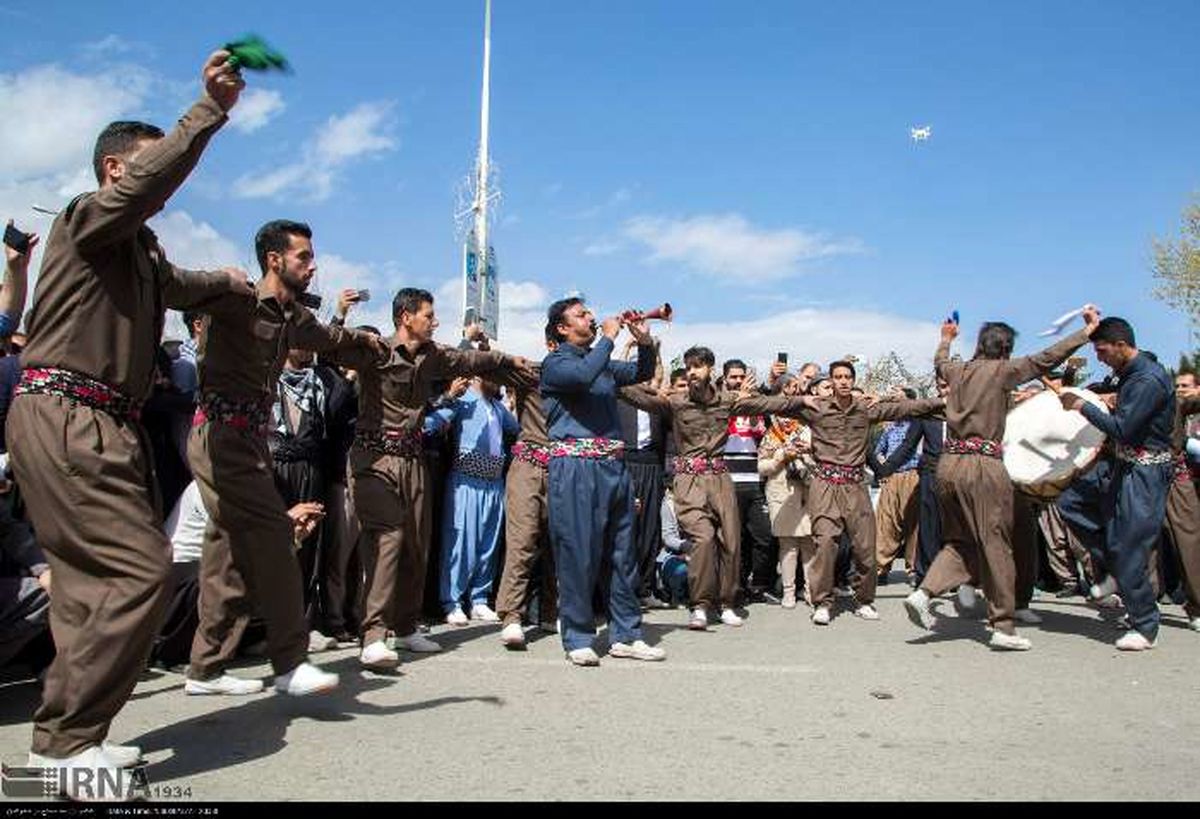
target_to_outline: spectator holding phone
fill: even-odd
[[[4,239],[5,243],[6,268],[3,283],[0,287],[0,339],[8,339],[18,329],[24,309],[27,294],[28,270],[33,251],[40,238],[35,234],[26,234],[16,229],[12,220],[8,221]]]

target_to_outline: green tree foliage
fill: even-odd
[[[1186,313],[1194,329],[1200,326],[1200,195],[1197,195],[1183,213],[1182,234],[1175,240],[1154,240],[1152,265],[1155,284],[1153,296],[1174,308]]]

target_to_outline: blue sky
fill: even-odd
[[[938,320],[957,307],[968,335],[982,319],[1007,319],[1021,331],[1023,351],[1052,317],[1089,299],[1135,323],[1143,345],[1172,361],[1189,342],[1185,318],[1150,298],[1149,240],[1176,231],[1180,211],[1200,184],[1200,110],[1195,95],[1200,6],[1193,2],[860,2],[617,0],[601,3],[494,0],[492,145],[505,197],[494,233],[504,282],[501,341],[520,352],[536,353],[541,311],[549,300],[576,288],[607,309],[672,301],[681,319],[667,334],[668,350],[696,341],[764,364],[783,348],[796,360],[896,349],[920,366],[932,356]],[[110,118],[138,116],[169,124],[198,92],[197,71],[209,49],[247,30],[258,31],[289,55],[297,71],[289,77],[250,77],[253,116],[217,134],[198,171],[171,204],[160,229],[169,253],[185,264],[250,263],[253,231],[270,217],[304,218],[315,227],[323,292],[356,281],[376,293],[366,319],[385,321],[385,297],[401,285],[420,285],[439,293],[444,323],[453,325],[460,252],[454,231],[455,186],[472,166],[477,139],[483,0],[338,4],[87,4],[2,1],[0,23],[21,33],[0,49],[0,206],[37,226],[27,204],[59,205],[82,186],[94,133]],[[914,145],[907,129],[932,124],[932,140]]]

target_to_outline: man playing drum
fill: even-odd
[[[1109,317],[1097,323],[1090,335],[1097,357],[1120,377],[1116,409],[1108,415],[1071,393],[1060,396],[1065,409],[1079,411],[1090,423],[1108,435],[1117,452],[1112,482],[1102,507],[1105,520],[1105,552],[1111,576],[1099,585],[1107,591],[1119,590],[1126,607],[1131,629],[1115,642],[1118,650],[1140,651],[1154,647],[1159,625],[1159,613],[1147,567],[1148,556],[1161,534],[1173,472],[1172,435],[1176,411],[1171,378],[1159,363],[1137,349],[1133,328],[1124,319]]]
[[[1100,322],[1097,308],[1090,304],[1082,311],[1086,327],[1037,354],[1011,360],[1015,331],[1003,322],[988,322],[980,329],[974,358],[969,362],[951,361],[949,349],[959,330],[956,321],[945,321],[935,359],[936,374],[950,385],[946,408],[947,433],[937,475],[943,515],[943,534],[946,544],[930,568],[921,586],[904,601],[911,620],[920,627],[931,628],[934,620],[929,605],[931,596],[947,590],[946,579],[969,575],[966,550],[978,550],[980,576],[988,602],[988,617],[994,631],[989,645],[1000,650],[1029,650],[1031,641],[1016,634],[1014,623],[1016,579],[1012,545],[1014,519],[1012,482],[1002,462],[1002,445],[1011,389],[1053,369],[1087,341]]]

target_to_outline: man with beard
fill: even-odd
[[[668,416],[678,452],[674,459],[674,504],[680,528],[693,546],[688,565],[689,589],[692,607],[688,627],[694,630],[708,630],[708,613],[714,605],[719,606],[721,623],[734,627],[741,626],[743,621],[733,608],[739,580],[741,537],[741,525],[734,485],[723,455],[729,434],[730,417],[766,414],[797,417],[808,405],[803,397],[774,396],[718,389],[711,381],[715,359],[711,349],[694,346],[684,353],[688,390],[664,395],[642,384],[622,389],[621,398],[642,410]]]
[[[186,694],[250,694],[262,689],[261,681],[241,679],[227,673],[254,605],[266,622],[268,650],[278,692],[301,696],[335,688],[339,677],[308,664],[309,634],[304,613],[302,577],[293,544],[293,527],[276,484],[267,438],[280,375],[290,348],[335,355],[359,349],[374,357],[384,349],[378,336],[320,323],[297,299],[306,290],[316,270],[311,228],[299,222],[279,220],[265,224],[256,235],[256,254],[263,276],[250,296],[230,296],[210,306],[197,356],[201,399],[189,443],[189,459],[211,522],[206,532],[201,564],[200,622],[194,637]]]

